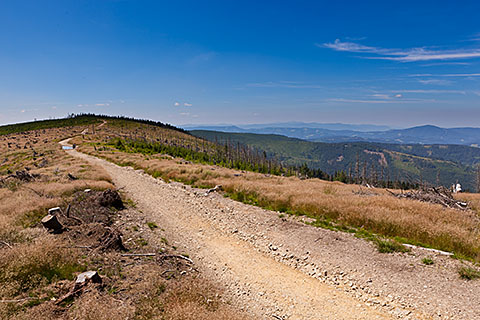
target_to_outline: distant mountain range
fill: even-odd
[[[442,128],[431,125],[420,126],[404,129],[393,129],[386,126],[367,125],[331,124],[292,122],[280,123],[234,126],[235,125],[220,125],[216,126],[204,125],[187,125],[182,127],[187,130],[205,130],[238,133],[274,134],[316,142],[327,142],[331,143],[346,142],[374,142],[400,144],[454,144],[478,147],[480,144],[480,128]]]

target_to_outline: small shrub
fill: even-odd
[[[433,265],[434,263],[434,261],[430,258],[426,258],[428,257],[422,259],[422,263],[426,265]]]
[[[480,278],[480,271],[476,269],[469,267],[463,267],[458,270],[459,274],[462,279],[471,280],[477,279]]]
[[[382,253],[404,252],[408,252],[410,250],[401,244],[395,241],[389,240],[382,240],[378,239],[375,241],[379,252]]]
[[[157,227],[158,229],[158,225],[154,222],[147,222],[147,225],[152,231],[156,229]]]
[[[142,246],[146,246],[148,245],[148,241],[146,239],[142,238],[141,238],[137,240],[138,245]]]

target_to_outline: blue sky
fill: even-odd
[[[448,127],[480,125],[480,2],[475,1],[299,1],[53,1],[0,1],[0,124],[64,116],[70,113],[90,112],[148,118],[175,124],[258,123],[292,121],[384,124],[399,127],[432,124]]]

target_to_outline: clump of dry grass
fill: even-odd
[[[135,306],[135,319],[156,319],[156,318],[176,320],[177,319],[209,319],[213,320],[228,319],[247,319],[246,315],[239,312],[232,307],[222,301],[221,291],[210,282],[198,277],[193,277],[189,276],[176,280],[166,280],[158,277],[158,271],[154,268],[144,277],[148,280],[136,285],[131,289],[138,294],[139,298]]]
[[[72,279],[75,272],[82,271],[85,267],[78,263],[78,257],[71,251],[62,247],[60,243],[54,239],[48,236],[30,243],[24,243],[3,251],[0,257],[0,296],[12,298],[25,294],[30,293],[55,281],[66,279]]]

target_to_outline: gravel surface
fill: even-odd
[[[123,187],[127,194],[136,201],[145,221],[155,221],[169,236],[169,241],[175,244],[179,251],[187,252],[204,274],[212,279],[216,279],[226,287],[232,301],[255,316],[267,319],[479,319],[480,287],[477,281],[460,280],[457,270],[463,263],[446,256],[418,248],[408,253],[380,254],[370,242],[356,238],[351,234],[312,227],[297,217],[280,217],[278,213],[236,202],[217,193],[205,194],[205,190],[194,189],[178,183],[167,183],[131,168],[120,167],[100,159],[69,149],[68,153],[103,166],[112,177],[118,188]],[[425,265],[421,261],[425,256],[433,259],[434,265]]]

